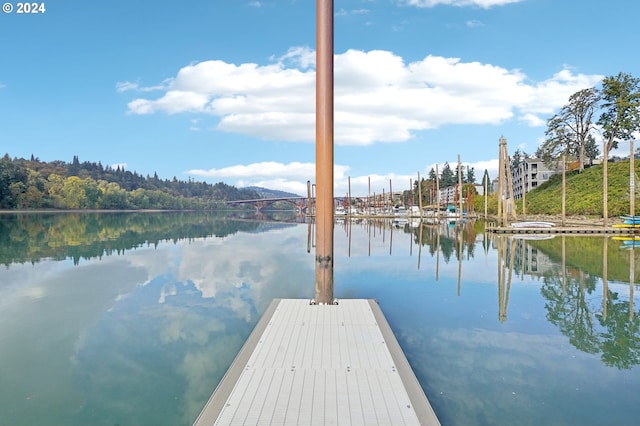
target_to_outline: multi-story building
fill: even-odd
[[[440,188],[440,205],[444,205],[457,203],[457,199],[459,194],[458,185],[454,185],[444,188]]]
[[[542,160],[537,158],[523,158],[524,172],[522,167],[520,167],[516,170],[511,170],[513,183],[514,200],[522,198],[523,193],[526,193],[537,187],[548,180],[553,175],[561,172],[561,170],[556,169],[552,169],[546,166]]]
[[[452,185],[452,186],[441,188],[439,194],[440,205],[444,206],[447,205],[456,204],[459,202],[458,198],[460,195],[459,185]],[[474,184],[477,195],[483,196],[485,190],[484,186],[478,184]],[[491,185],[487,188],[489,193],[492,192]],[[465,201],[463,198],[463,204]]]

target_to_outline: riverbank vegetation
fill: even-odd
[[[578,170],[566,173],[566,187],[565,210],[567,216],[603,217],[603,166],[601,165],[587,167],[581,174]],[[517,214],[538,215],[562,215],[562,176],[558,174],[553,176],[546,182],[526,194],[524,210],[523,209],[523,200],[519,199],[515,202]],[[610,217],[629,214],[630,210],[630,187],[629,182],[630,168],[629,159],[608,164],[608,213]],[[497,194],[493,193],[487,198],[487,210],[489,215],[496,215],[498,207]],[[474,208],[477,213],[484,212],[484,196],[477,196],[474,200]],[[634,165],[636,176],[640,172],[640,168]]]
[[[119,167],[114,168],[93,162],[80,162],[76,155],[70,164],[63,161],[44,162],[33,156],[28,160],[21,158],[12,158],[7,153],[0,160],[0,209],[169,209],[173,210],[186,209],[214,209],[224,207],[226,201],[261,198],[255,190],[240,189],[223,183],[210,184],[193,180],[183,181],[176,179],[161,179],[156,175],[146,177]]]
[[[599,87],[584,89],[573,94],[559,112],[547,121],[546,139],[538,148],[535,156],[541,159],[551,170],[562,170],[567,161],[579,163],[577,170],[568,174],[566,182],[565,213],[569,215],[601,215],[605,217],[630,213],[630,200],[635,199],[636,194],[631,185],[629,162],[609,163],[611,150],[618,148],[620,143],[630,143],[630,159],[637,154],[633,149],[633,142],[638,136],[640,129],[640,79],[624,73],[617,75],[604,78]],[[562,213],[562,176],[558,174],[526,195],[526,206],[521,198],[518,203],[521,211],[525,211],[529,214],[557,215]],[[586,170],[586,158],[592,160],[600,154],[596,142],[596,134],[602,138],[603,152],[601,165]],[[521,165],[520,155],[518,151],[511,160],[511,172],[518,171]],[[497,198],[491,201],[492,211],[497,212]],[[632,175],[635,183],[637,171],[635,166]]]
[[[585,168],[583,173],[576,171],[566,174],[566,190],[565,207],[567,215],[588,215],[603,216],[603,165]],[[607,207],[609,216],[618,216],[630,213],[630,166],[628,160],[608,164],[608,200]],[[526,195],[526,213],[531,214],[562,214],[562,175],[554,175],[551,179]],[[522,199],[517,204],[522,212]],[[634,165],[636,175],[640,169]]]

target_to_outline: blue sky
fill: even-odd
[[[306,194],[306,180],[314,180],[315,1],[309,0],[91,0],[46,0],[44,13],[31,15],[13,13],[0,13],[0,151],[16,157],[71,161],[75,154],[83,161],[100,161],[105,165],[120,165],[144,175],[156,173],[162,178],[196,179],[242,186],[256,185]],[[409,179],[426,175],[435,164],[455,166],[459,154],[463,164],[472,166],[479,181],[486,168],[493,177],[497,172],[498,140],[504,134],[511,154],[518,148],[533,154],[544,136],[545,123],[577,90],[598,85],[602,77],[624,72],[639,77],[637,18],[640,14],[640,3],[628,0],[348,0],[335,0],[335,195],[345,195],[350,175],[353,194],[366,195],[369,178],[372,192],[388,190],[391,178],[394,190],[409,186]]]

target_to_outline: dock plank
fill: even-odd
[[[296,299],[276,299],[270,306],[225,376],[196,420],[194,425],[294,425],[373,425],[377,424],[424,425],[440,425],[438,420],[376,302],[371,300],[357,299],[342,300],[338,305],[310,305],[308,300]]]

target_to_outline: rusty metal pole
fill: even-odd
[[[334,263],[333,248],[334,207],[333,158],[333,114],[334,110],[333,55],[333,0],[316,0],[316,188],[317,192],[316,201],[317,205],[316,218],[316,253],[315,276],[316,280],[315,291],[316,295],[315,300],[317,304],[329,304],[334,302],[333,291],[334,287],[333,272]]]

